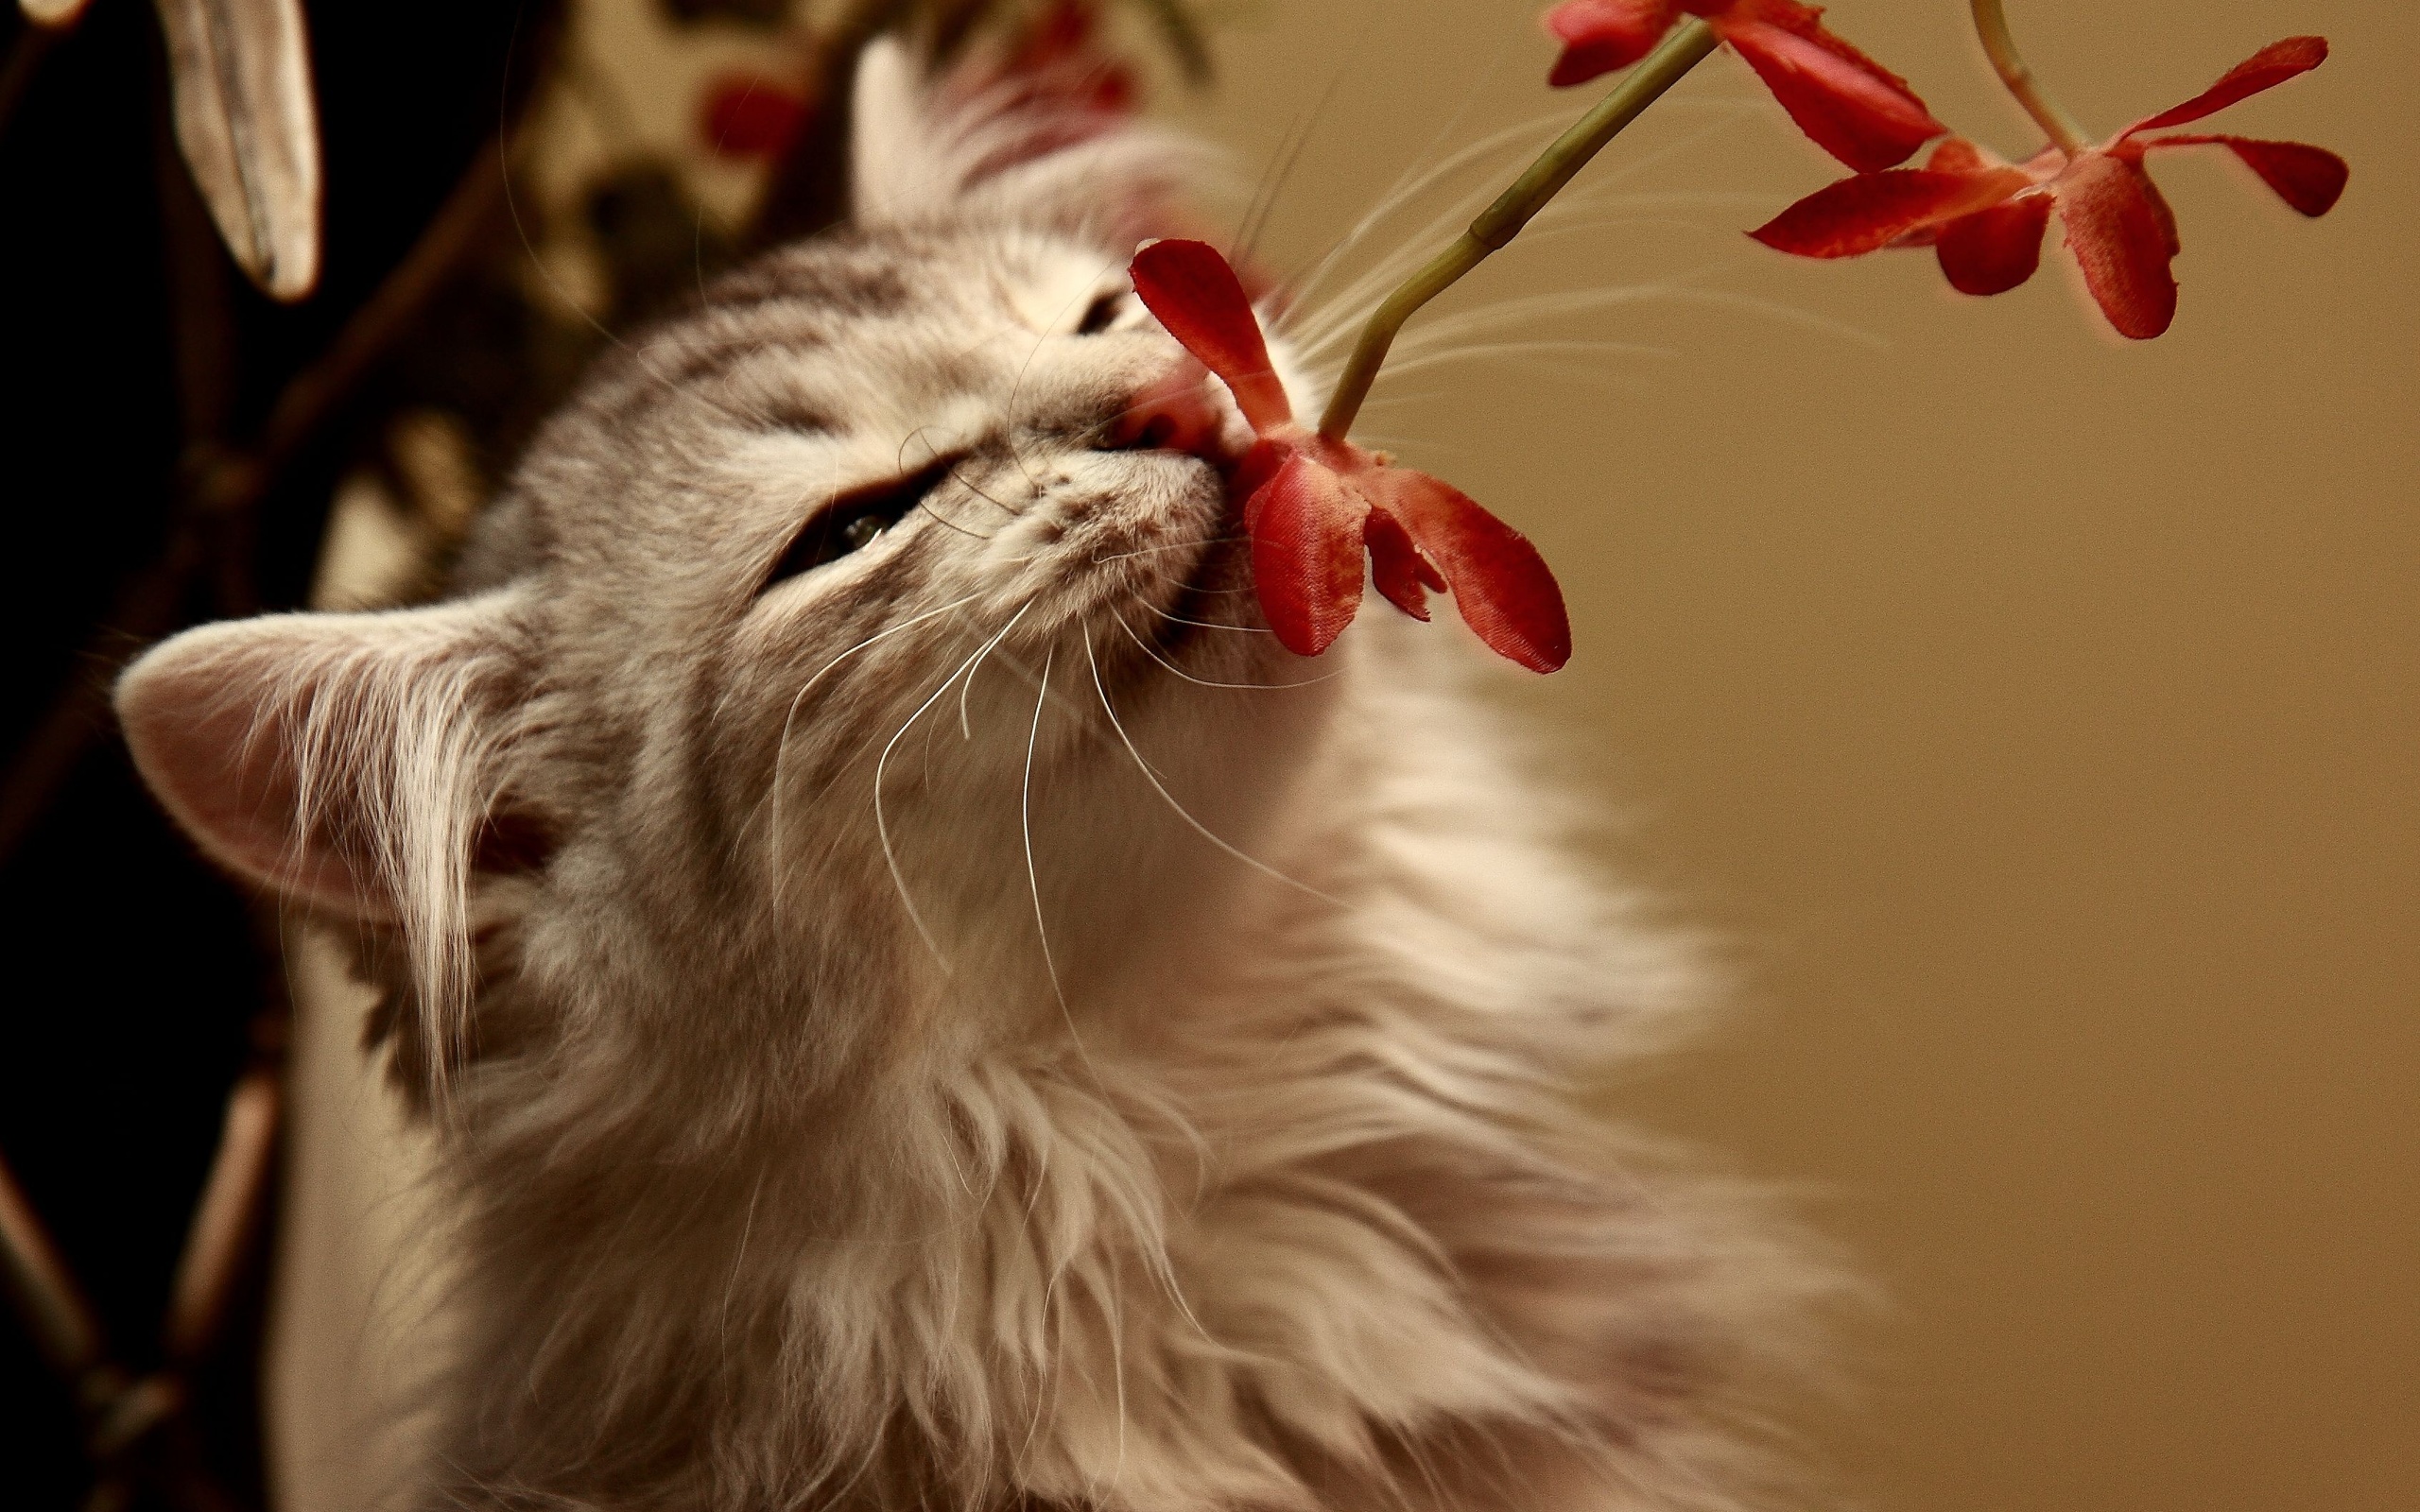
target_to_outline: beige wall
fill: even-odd
[[[2416,1117],[2420,743],[2420,444],[2415,444],[2420,17],[2396,0],[2138,0],[2094,6],[2014,5],[2037,67],[2096,129],[2172,103],[2276,35],[2324,30],[2338,54],[2319,74],[2238,110],[2229,125],[2334,145],[2356,163],[2342,208],[2312,225],[2268,200],[2228,162],[2187,154],[2161,164],[2186,235],[2183,316],[2163,341],[2122,345],[2084,314],[2064,266],[1992,302],[1952,297],[1921,253],[1824,266],[1766,255],[1737,232],[1832,176],[1729,60],[1716,60],[1595,170],[1651,198],[1607,207],[1629,224],[1546,240],[1481,272],[1461,306],[1673,278],[1782,310],[1665,299],[1510,333],[1648,343],[1669,352],[1474,362],[1404,375],[1368,422],[1534,533],[1573,592],[1581,653],[1534,700],[1585,742],[1590,780],[1638,817],[1627,859],[1734,941],[1747,973],[1743,1011],[1709,1044],[1620,1101],[1772,1177],[1812,1185],[1822,1223],[1856,1247],[1893,1301],[1849,1337],[1864,1403],[1821,1419],[1818,1446],[1877,1509],[2377,1512],[2420,1505],[2420,1117]],[[1279,266],[1298,266],[1443,129],[1451,141],[1581,100],[1548,95],[1527,0],[1308,0],[1267,7],[1227,46],[1227,93],[1203,112],[1255,169],[1335,83],[1266,242]],[[1958,0],[1839,0],[1841,28],[1910,76],[1943,115],[2007,151],[2033,143],[1988,81]]]

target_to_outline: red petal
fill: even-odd
[[[2054,198],[2048,194],[2033,194],[1949,222],[1940,228],[1935,243],[1939,264],[1951,285],[1962,293],[1978,296],[1995,295],[2016,287],[2030,280],[2038,267],[2042,242]]]
[[[1255,431],[1265,434],[1292,421],[1291,405],[1270,362],[1266,341],[1248,296],[1227,260],[1208,244],[1187,240],[1159,240],[1140,248],[1129,270],[1137,295],[1174,337],[1223,381]]]
[[[1422,556],[1402,524],[1392,514],[1374,508],[1365,520],[1364,536],[1370,553],[1372,582],[1378,592],[1404,613],[1426,624],[1430,617],[1426,599],[1427,591],[1444,592],[1448,586],[1434,567]]]
[[[2214,144],[2227,146],[2287,203],[2308,217],[2325,215],[2337,203],[2349,180],[2349,165],[2336,153],[2304,144],[2221,135],[2171,135],[2139,143],[2140,147],[2151,148]]]
[[[1533,545],[1470,498],[1432,476],[1404,469],[1384,468],[1365,476],[1363,481],[1375,489],[1382,506],[1438,567],[1466,625],[1494,651],[1540,674],[1557,670],[1570,659],[1571,632],[1560,587]]]
[[[1299,449],[1288,441],[1262,439],[1253,445],[1227,482],[1230,498],[1241,494],[1246,500],[1243,521],[1247,532],[1254,527],[1258,504],[1265,486],[1280,472],[1288,460],[1299,455]]]
[[[1974,143],[1964,138],[1953,137],[1940,144],[1927,159],[1926,167],[1933,172],[1973,174],[2002,165],[1996,159],[1988,155]]]
[[[1918,146],[1945,130],[1906,83],[1817,25],[1803,32],[1769,20],[1714,18],[1717,32],[1751,65],[1802,129],[1834,157],[1862,173],[1889,168],[1906,160]]]
[[[2328,47],[2325,38],[2305,35],[2272,43],[2228,72],[2204,93],[2184,103],[2135,124],[2119,134],[2118,141],[2141,132],[2199,120],[2246,97],[2264,91],[2320,65],[2327,58]]]
[[[2081,266],[2088,288],[2113,326],[2129,338],[2147,339],[2161,335],[2172,321],[2178,290],[2169,266],[2174,251],[2173,225],[2152,185],[2139,168],[2106,153],[2093,151],[2081,154],[2058,181],[2058,199],[2068,247]]]
[[[1363,593],[1363,522],[1369,508],[1332,471],[1298,455],[1291,457],[1249,503],[1256,595],[1280,643],[1300,656],[1317,656],[1325,650],[1353,620]]]
[[[1635,62],[1653,47],[1679,17],[1678,0],[1566,0],[1541,18],[1546,30],[1565,45],[1548,79],[1555,88],[1576,85]]]
[[[2031,180],[2019,169],[2002,167],[1970,174],[1927,170],[1888,170],[1840,180],[1793,204],[1769,223],[1748,234],[1770,247],[1797,255],[1821,258],[1853,257],[1879,249],[1908,235],[1987,208],[2031,186]]]

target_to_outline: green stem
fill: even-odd
[[[1971,9],[1982,44],[1999,77],[2016,99],[2048,134],[2052,142],[2072,157],[2091,146],[2091,139],[2079,122],[2047,93],[2018,52],[2005,18],[2002,0],[1971,0]]]
[[[1510,242],[1612,139],[1715,49],[1717,39],[1704,23],[1692,17],[1681,23],[1654,52],[1638,63],[1604,100],[1560,138],[1450,247],[1392,294],[1369,320],[1322,421],[1321,436],[1340,441],[1348,433],[1399,331],[1414,313]]]

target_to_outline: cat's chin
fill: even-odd
[[[1199,681],[1217,686],[1262,680],[1267,673],[1254,671],[1269,659],[1274,641],[1253,593],[1249,544],[1230,511],[1220,524],[1187,552],[1175,552],[1154,571],[1150,584],[1130,593],[1106,595],[1089,616],[1096,659],[1108,687],[1140,690],[1166,681]]]

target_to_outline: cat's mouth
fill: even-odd
[[[1249,545],[1244,536],[1239,504],[1231,497],[1231,469],[1203,458],[1195,463],[1201,470],[1195,539],[1160,542],[1096,564],[1124,578],[1126,591],[1105,602],[1110,638],[1120,649],[1121,673],[1191,676],[1190,662],[1216,659],[1226,643],[1270,636],[1253,593]]]
[[[1247,623],[1236,624],[1230,599],[1251,595],[1248,556],[1226,551],[1224,541],[1203,542],[1187,576],[1176,586],[1167,606],[1151,606],[1155,627],[1150,638],[1161,655],[1171,660],[1184,656],[1192,643],[1212,633],[1257,633],[1257,612],[1243,617]],[[1234,584],[1227,579],[1240,576],[1242,582]]]

